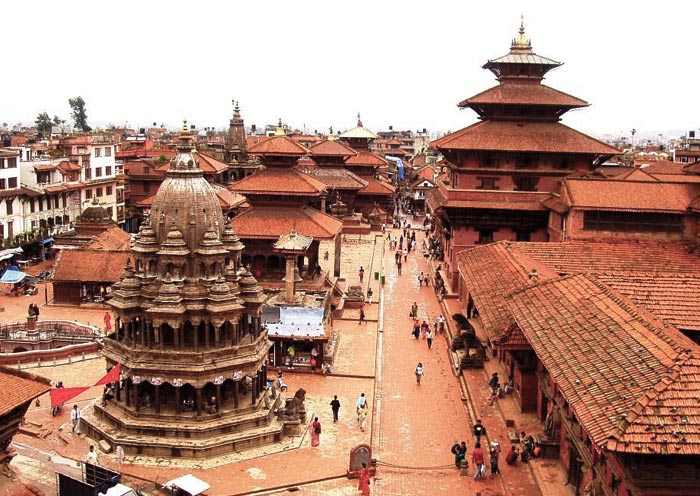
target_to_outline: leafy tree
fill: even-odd
[[[55,115],[54,116],[52,122],[54,126],[58,126],[62,124],[63,120],[62,122],[61,118]]]
[[[52,121],[47,112],[42,112],[44,113],[39,113],[35,121],[37,129],[37,133],[43,136],[51,134],[52,125]]]
[[[69,104],[72,111],[71,115],[75,123],[76,128],[84,132],[88,132],[92,129],[87,123],[87,116],[85,108],[85,102],[81,96],[77,96],[77,97],[69,99]]]

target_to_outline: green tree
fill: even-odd
[[[69,99],[69,104],[72,111],[71,115],[75,123],[76,128],[84,132],[88,132],[92,129],[87,123],[87,116],[85,108],[85,102],[81,96],[77,96],[77,97]]]
[[[52,122],[47,112],[42,112],[44,113],[39,113],[35,121],[37,129],[37,133],[43,136],[45,135],[50,136],[52,127]]]

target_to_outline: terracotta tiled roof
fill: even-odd
[[[621,153],[618,149],[559,123],[549,122],[519,122],[486,120],[480,122],[431,142],[431,146],[440,149],[493,150],[525,152],[532,151],[554,153],[575,153],[605,155],[613,155]]]
[[[342,168],[317,168],[310,172],[310,175],[324,183],[329,191],[332,189],[351,190],[359,190],[367,186],[368,182],[346,169]]]
[[[314,144],[310,148],[312,156],[327,156],[350,157],[355,155],[358,153],[348,146],[337,140],[325,140]]]
[[[599,282],[585,275],[577,275],[561,279],[545,281],[512,294],[508,299],[509,310],[568,403],[575,411],[577,419],[596,445],[608,449],[642,454],[665,453],[700,454],[700,421],[694,399],[700,394],[700,356],[696,345],[674,328],[663,324]],[[688,350],[696,350],[689,357]]]
[[[53,278],[54,281],[99,282],[113,283],[117,281],[125,266],[126,260],[130,255],[130,251],[79,250],[61,250],[55,266]]]
[[[45,187],[45,191],[52,193],[59,192],[68,191],[72,191],[84,188],[84,185],[82,182],[73,182],[71,183],[63,183],[59,185],[49,186]]]
[[[388,149],[384,149],[380,151],[383,153],[386,157],[386,155],[393,156],[403,156],[407,155],[407,152],[399,148],[390,148]]]
[[[230,223],[240,238],[245,239],[272,239],[277,240],[281,234],[289,233],[294,229],[301,234],[316,239],[332,239],[342,230],[342,221],[309,207],[286,209],[279,207],[253,207],[253,208],[233,218]]]
[[[393,195],[396,189],[394,185],[372,178],[367,178],[367,186],[358,192],[359,195]]]
[[[561,199],[559,195],[552,194],[551,196],[541,201],[542,206],[549,210],[562,214],[566,213],[569,209],[565,202]]]
[[[359,151],[357,155],[351,157],[345,161],[345,165],[360,166],[370,166],[372,167],[388,165],[388,161],[385,159],[373,153],[366,151]]]
[[[224,209],[228,210],[228,209],[242,206],[246,202],[246,198],[242,195],[236,192],[231,191],[224,187],[217,184],[210,184],[210,185],[216,194],[220,204]]]
[[[57,169],[57,165],[51,164],[37,164],[39,165],[34,165],[34,169],[39,172],[44,171],[52,171]]]
[[[642,169],[649,174],[657,175],[655,174],[684,174],[686,173],[684,169],[687,165],[687,164],[679,162],[675,162],[667,160],[662,160],[650,163],[650,164]]]
[[[557,273],[543,264],[522,253],[513,253],[508,242],[499,242],[466,250],[458,255],[458,269],[465,282],[467,291],[475,303],[483,329],[492,342],[502,339],[513,321],[507,306],[506,297],[515,291],[524,288],[534,280],[531,276],[533,269],[537,269],[537,277],[540,281],[558,277]]]
[[[527,242],[510,243],[511,249],[522,253],[550,267],[561,275],[581,273],[589,274],[630,299],[637,305],[647,309],[663,320],[681,329],[700,330],[700,255],[693,251],[692,244],[684,242],[663,243],[659,242],[613,241],[598,240],[594,241],[569,241],[561,243]]]
[[[69,172],[77,172],[81,170],[81,167],[77,163],[66,160],[59,162],[58,167],[59,171],[66,173]]]
[[[114,226],[107,229],[93,238],[87,249],[96,250],[123,251],[129,250],[131,238],[130,235],[118,226]]]
[[[397,139],[393,138],[386,141],[385,144],[390,145],[398,145],[400,146],[404,144],[403,142]]]
[[[585,107],[590,105],[585,101],[568,94],[544,85],[538,84],[537,85],[508,83],[495,86],[465,100],[458,104],[459,107],[468,107],[474,105],[476,106],[484,104],[519,105],[532,105],[566,107],[570,108]]]
[[[34,197],[41,196],[41,193],[25,187],[16,188],[0,190],[0,198],[4,198],[20,196]]]
[[[230,185],[229,189],[245,196],[250,195],[271,194],[275,194],[287,196],[319,196],[326,188],[325,184],[312,176],[294,169],[284,168],[268,168],[246,177]]]
[[[293,139],[287,136],[273,136],[260,141],[247,149],[249,154],[265,155],[300,156],[310,154],[310,150],[305,146],[299,143]]]
[[[228,165],[212,157],[200,152],[194,152],[193,155],[196,161],[199,161],[200,168],[204,174],[219,174],[228,170]]]
[[[9,367],[0,366],[0,390],[2,393],[0,396],[0,416],[6,415],[14,409],[27,403],[50,390],[50,380],[36,375],[21,371],[16,370]]]
[[[568,203],[571,207],[580,209],[603,210],[638,211],[678,213],[684,212],[692,201],[698,194],[698,186],[694,184],[676,183],[647,182],[620,180],[616,179],[588,179],[566,178],[563,183],[567,193]]]
[[[687,173],[695,174],[699,174],[700,172],[700,161],[699,161],[686,165],[683,170]]]
[[[472,200],[455,200],[449,199],[442,202],[441,206],[444,208],[459,208],[482,209],[507,210],[545,211],[546,209],[542,202],[536,200],[520,201],[507,201],[510,200],[517,200],[517,198],[506,198],[506,201]]]
[[[615,180],[627,180],[631,181],[652,182],[660,182],[656,178],[645,171],[645,170],[637,168],[630,168],[630,170],[626,171],[621,174],[614,177]]]
[[[672,183],[700,183],[700,176],[692,174],[664,174],[656,173],[652,176],[661,182]]]

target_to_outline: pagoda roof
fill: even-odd
[[[351,157],[358,154],[355,150],[348,146],[337,140],[324,140],[310,146],[311,154],[313,156],[324,156],[347,157]]]
[[[522,152],[565,153],[607,155],[619,154],[620,150],[603,142],[584,134],[558,122],[535,122],[486,120],[476,123],[432,142],[431,146],[441,150],[457,149],[462,150],[484,150]]]
[[[367,186],[358,192],[359,195],[392,195],[396,192],[396,187],[388,183],[372,178],[367,178]]]
[[[275,251],[288,252],[305,252],[310,246],[313,241],[313,237],[305,236],[293,230],[289,233],[280,235],[278,241],[272,245]]]
[[[560,66],[562,63],[546,57],[541,56],[533,52],[531,53],[515,53],[511,51],[507,54],[498,58],[489,60],[482,68],[489,68],[490,64],[528,64],[543,65]]]
[[[310,172],[310,175],[324,183],[327,187],[327,189],[354,190],[359,190],[368,186],[368,182],[350,171],[341,167],[329,168],[319,167]]]
[[[308,174],[303,173],[295,169],[287,168],[274,168],[272,167],[248,176],[230,185],[229,190],[245,195],[268,194],[275,194],[287,196],[319,196],[326,189],[326,185],[322,182]]]
[[[378,136],[368,129],[361,125],[353,128],[340,134],[339,137],[345,139],[376,139]]]
[[[388,165],[388,161],[376,154],[368,151],[360,151],[356,154],[345,161],[345,165],[358,166],[383,166]]]
[[[110,282],[117,282],[127,260],[131,255],[128,250],[113,251],[109,250],[80,249],[74,250],[61,250],[53,275],[53,281]]]
[[[585,210],[611,210],[641,212],[683,213],[698,195],[698,189],[697,184],[682,183],[666,183],[655,180],[647,181],[608,179],[590,179],[566,178],[564,183],[569,205],[573,208]]]
[[[459,103],[458,107],[463,108],[478,105],[490,104],[495,105],[526,105],[549,106],[577,108],[589,106],[588,102],[563,92],[542,84],[527,84],[505,83],[490,88]]]
[[[333,239],[342,229],[342,221],[307,206],[296,208],[285,208],[265,206],[254,206],[253,208],[233,218],[230,224],[241,239],[263,239],[278,240],[281,234],[288,233],[295,229],[301,235],[317,239]]]
[[[273,136],[262,140],[248,148],[248,154],[266,155],[287,156],[301,156],[310,154],[310,150],[305,146],[293,139],[287,136]]]

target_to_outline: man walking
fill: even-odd
[[[72,424],[72,432],[80,435],[80,426],[81,412],[76,403],[71,411],[70,417]]]
[[[365,396],[365,393],[361,393],[361,394],[356,403],[356,408],[358,419],[359,421],[359,417],[362,409],[366,407],[367,403],[367,400]]]
[[[333,422],[337,424],[340,405],[340,403],[336,394],[333,399],[330,403],[331,409],[332,407],[333,418]]]
[[[358,273],[359,273],[359,279],[361,284],[363,283],[364,271],[365,273],[363,266],[361,266]]]
[[[485,467],[484,454],[481,448],[481,443],[477,442],[473,451],[472,452],[472,463],[476,468],[474,476],[475,480],[485,475]]]
[[[430,349],[432,348],[433,340],[433,331],[429,329],[426,335],[428,348]]]
[[[482,425],[482,423],[481,419],[478,419],[474,427],[474,431],[475,441],[477,445],[480,443],[481,437],[486,435],[486,430],[485,426]]]
[[[416,380],[418,385],[422,384],[421,383],[422,376],[424,375],[423,367],[421,362],[419,362],[415,369]]]

